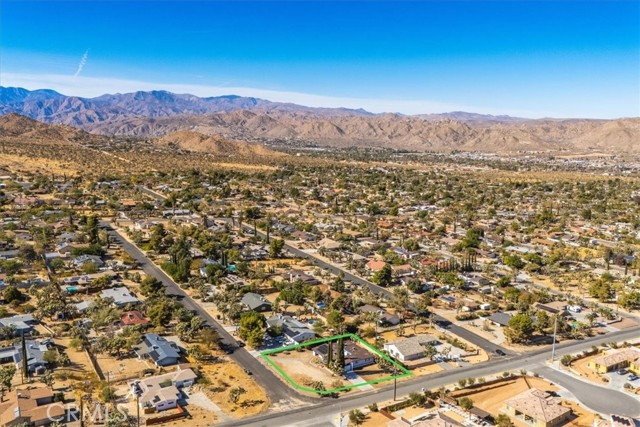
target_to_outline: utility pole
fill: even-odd
[[[80,427],[85,427],[84,420],[84,409],[83,411],[84,405],[84,396],[80,396]]]
[[[394,388],[393,399],[395,403],[397,396],[397,376],[398,370],[396,365],[395,364],[393,365],[394,383]],[[395,356],[394,358],[394,362],[395,362]]]
[[[553,339],[552,348],[552,353],[551,362],[553,363],[555,360],[555,353],[556,339],[557,329],[558,317],[556,314],[555,318],[554,327]]]

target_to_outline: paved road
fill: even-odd
[[[342,272],[346,280],[358,285],[368,287],[372,293],[390,299],[394,296],[392,292],[369,281],[353,274],[348,271],[337,266],[329,263],[315,256],[288,244],[285,244],[284,248],[291,253],[298,257],[312,261],[315,265],[336,275]],[[504,354],[510,355],[515,353],[474,333],[449,321],[443,317],[438,315],[434,315],[434,320],[439,321],[442,327],[463,339],[486,351],[492,357],[502,357],[495,352],[500,349]],[[151,197],[161,201],[167,199],[160,194],[150,189],[143,186],[138,186],[139,190]],[[247,225],[243,225],[244,230],[252,235],[254,229]],[[266,233],[257,229],[257,234],[266,239]],[[216,218],[226,222],[230,222],[229,218]]]
[[[102,221],[101,226],[107,230],[115,242],[119,245],[137,261],[145,273],[161,281],[165,286],[165,293],[172,295],[177,295],[181,298],[181,302],[185,308],[193,310],[208,324],[216,330],[221,338],[221,342],[225,347],[235,349],[230,358],[243,367],[250,370],[259,384],[265,389],[272,403],[276,403],[282,400],[286,401],[291,398],[307,401],[317,401],[301,395],[288,386],[277,376],[247,351],[237,345],[237,340],[230,334],[201,306],[187,294],[167,275],[158,267],[149,260],[143,252],[125,238],[107,222]]]
[[[517,372],[524,369],[546,375],[546,363],[550,357],[550,350],[544,350],[522,355],[520,354],[493,360],[485,363],[407,380],[397,384],[397,397],[404,396],[424,388],[433,390],[446,385],[456,383],[459,379],[486,377],[506,371]],[[265,427],[295,425],[302,421],[318,418],[325,418],[330,415],[348,411],[352,409],[363,407],[372,403],[393,399],[393,382],[375,391],[347,394],[338,399],[324,398],[318,404],[279,413],[273,412],[243,420],[219,424],[220,426],[231,427],[241,426],[248,427]],[[602,343],[602,337],[594,337],[586,340],[564,343],[557,346],[556,357],[589,349],[592,345]],[[621,398],[618,391],[598,387],[594,396],[603,402],[599,407],[614,408],[626,413],[635,411],[632,404],[625,410],[616,406],[608,406],[608,402]],[[578,399],[587,398],[581,389],[594,391],[586,387],[580,380],[569,381],[573,378],[559,374],[558,383],[573,393]],[[610,341],[631,341],[640,338],[640,327],[632,330],[621,331],[607,335]],[[584,404],[590,406],[591,400]],[[549,379],[556,382],[555,377]],[[625,401],[624,406],[630,403]]]
[[[138,190],[154,199],[159,200],[157,201],[162,201],[166,200],[166,197],[146,187],[139,185],[137,186]]]
[[[365,286],[369,288],[371,292],[389,299],[393,298],[393,293],[387,289],[379,286],[367,280],[353,274],[335,265],[329,263],[313,255],[288,244],[285,244],[284,248],[297,257],[310,260],[317,266],[336,275],[342,272],[346,280],[361,286]],[[443,328],[481,348],[493,357],[501,357],[495,351],[500,350],[508,356],[515,353],[474,333],[447,320],[443,317],[434,314],[434,320],[440,322]],[[253,228],[248,226],[243,226],[246,232],[253,234]],[[258,235],[262,237],[266,237],[266,233],[257,230]],[[216,218],[229,222],[228,218]]]
[[[583,405],[594,411],[606,414],[616,414],[634,417],[640,416],[640,400],[624,392],[602,387],[579,379],[570,375],[565,374],[547,366],[535,368],[534,372],[571,391],[577,399],[581,401]]]

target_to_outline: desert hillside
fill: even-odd
[[[190,151],[208,153],[217,156],[239,156],[243,157],[250,156],[268,156],[283,155],[267,148],[261,145],[247,143],[239,141],[229,140],[217,135],[205,135],[201,133],[190,131],[179,131],[157,138],[154,142],[159,145]]]
[[[311,144],[336,147],[378,147],[418,151],[447,151],[456,150],[490,152],[577,152],[640,153],[640,118],[631,118],[614,120],[554,119],[535,120],[508,116],[496,116],[462,112],[409,116],[398,114],[373,114],[365,111],[340,108],[314,108],[247,97],[229,96],[202,98],[193,95],[156,91],[106,95],[94,98],[83,98],[66,96],[50,90],[29,91],[24,89],[0,87],[0,114],[17,113],[47,123],[69,125],[98,135],[159,138],[158,143],[193,151],[206,151],[223,155],[248,153],[256,155],[257,146],[243,144],[236,141],[257,141],[281,144]],[[63,139],[68,132],[65,128],[48,128],[45,132],[54,132],[53,139]],[[7,127],[4,132],[8,134],[17,130]]]

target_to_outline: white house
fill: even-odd
[[[434,345],[440,344],[433,336],[421,334],[413,337],[402,339],[387,343],[385,343],[383,349],[392,357],[402,362],[419,359],[424,357],[425,346]]]
[[[181,393],[180,389],[192,386],[195,382],[197,378],[196,374],[189,368],[177,370],[178,371],[134,381],[129,384],[131,388],[132,394],[139,396],[139,404],[141,408],[152,407],[159,411],[175,408],[179,399],[181,398]]]

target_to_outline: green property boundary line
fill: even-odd
[[[343,334],[330,337],[305,342],[300,344],[296,344],[274,349],[262,351],[260,354],[267,362],[272,367],[292,386],[299,390],[312,393],[325,394],[330,394],[348,390],[368,385],[372,385],[392,380],[412,376],[411,372],[390,357],[368,343],[355,334]],[[391,363],[397,369],[403,373],[399,375],[394,375],[356,384],[353,384],[327,390],[317,390],[300,385],[297,383],[272,360],[269,356],[275,354],[316,345],[326,342],[338,340],[342,338],[347,338],[357,342],[376,355]]]

